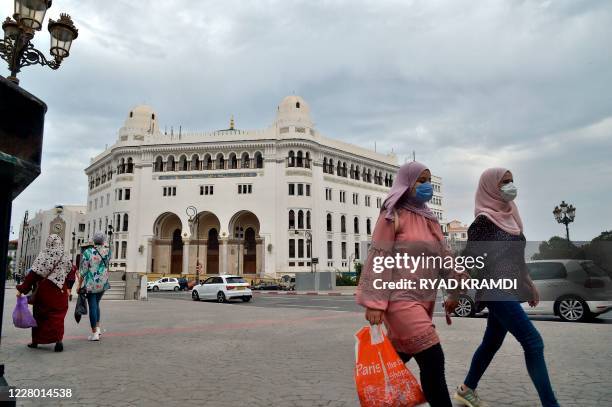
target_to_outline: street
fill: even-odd
[[[66,319],[65,352],[53,353],[50,345],[35,350],[28,349],[29,331],[14,329],[8,310],[5,315],[1,354],[6,367],[6,378],[12,386],[28,389],[72,389],[73,397],[59,400],[37,399],[20,400],[19,405],[110,405],[116,406],[155,405],[195,405],[216,406],[242,404],[257,406],[358,406],[353,380],[354,354],[354,334],[364,323],[362,312],[351,296],[334,297],[257,294],[251,303],[234,302],[227,304],[191,301],[188,293],[153,293],[148,301],[103,301],[102,306],[102,325],[106,331],[99,343],[87,342],[87,320],[77,325],[72,316],[74,301]],[[612,330],[609,319],[595,323],[567,323],[536,318],[534,322],[545,340],[545,352],[554,388],[562,406],[608,406],[612,396],[608,375],[612,367],[612,350],[609,346]],[[509,336],[479,386],[481,397],[496,406],[537,406],[537,396],[525,369],[521,347]],[[484,330],[485,318],[455,319],[449,328],[443,318],[435,317],[446,355],[447,381],[451,389],[462,380]],[[12,310],[15,303],[14,295],[7,295],[5,309]],[[410,362],[409,367],[418,376],[417,364]]]

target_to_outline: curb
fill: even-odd
[[[305,292],[287,291],[263,291],[253,290],[252,293],[259,295],[267,294],[272,295],[298,295],[321,296],[355,296],[357,293],[347,292],[348,293],[334,291],[328,292],[304,291]]]

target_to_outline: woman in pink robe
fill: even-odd
[[[374,230],[369,254],[362,273],[357,293],[357,302],[366,308],[366,319],[374,325],[384,322],[391,342],[404,362],[414,357],[420,368],[421,385],[426,398],[432,407],[451,407],[451,403],[444,372],[444,354],[432,319],[435,305],[436,289],[379,289],[381,282],[413,281],[418,285],[421,278],[463,278],[463,276],[435,267],[418,267],[412,270],[403,263],[402,267],[386,267],[382,270],[376,268],[376,257],[401,255],[420,256],[444,256],[448,255],[441,228],[436,216],[425,204],[432,198],[431,174],[428,168],[419,162],[411,162],[401,167],[382,209]],[[449,313],[456,307],[455,298],[449,298],[444,305]]]

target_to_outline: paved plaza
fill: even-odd
[[[0,356],[6,367],[6,377],[10,384],[19,388],[71,388],[74,396],[69,399],[20,400],[18,405],[92,405],[125,406],[182,405],[219,406],[234,405],[265,406],[358,406],[353,380],[354,352],[354,334],[364,323],[363,316],[352,297],[321,297],[257,295],[251,303],[218,304],[211,302],[193,302],[188,300],[189,293],[155,294],[147,301],[106,301],[102,303],[102,319],[106,332],[99,343],[86,342],[87,320],[77,325],[72,316],[74,301],[66,321],[65,352],[54,353],[51,346],[33,350],[25,346],[29,339],[29,331],[14,329],[10,317],[15,301],[13,290],[7,290],[2,343]],[[534,321],[545,339],[546,355],[554,386],[562,406],[612,406],[610,375],[612,368],[612,319],[592,323],[564,323],[550,319]],[[479,389],[482,397],[493,406],[538,406],[537,397],[526,371],[520,346],[510,336],[482,381]],[[449,386],[458,384],[466,372],[472,353],[480,341],[485,322],[485,318],[455,319],[449,328],[442,317],[436,317],[447,359],[447,375]],[[409,366],[418,375],[417,367],[412,361]]]

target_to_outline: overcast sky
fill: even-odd
[[[565,230],[554,221],[551,211],[563,199],[577,206],[576,222],[570,226],[573,240],[589,240],[612,225],[612,2],[567,0],[544,1],[478,0],[367,1],[159,0],[144,2],[122,1],[56,0],[46,16],[56,19],[60,12],[70,12],[80,32],[69,57],[58,71],[29,66],[20,74],[21,86],[48,103],[41,176],[13,202],[13,239],[25,210],[48,209],[58,204],[85,204],[88,190],[84,169],[91,158],[115,141],[117,133],[131,107],[145,102],[155,108],[162,126],[202,131],[227,128],[231,113],[235,115],[237,128],[254,129],[270,126],[281,98],[294,92],[309,102],[316,126],[323,134],[352,143],[384,152],[394,150],[402,162],[416,150],[416,157],[443,178],[446,215],[470,223],[473,218],[473,197],[480,171],[495,165],[512,169],[519,192],[518,202],[528,240],[546,239]],[[36,35],[35,44],[48,55],[48,33],[46,28]],[[0,5],[1,16],[12,14],[12,1]]]

